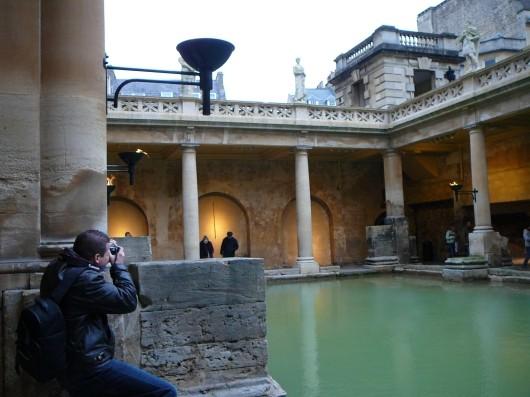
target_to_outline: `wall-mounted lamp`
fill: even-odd
[[[124,86],[133,82],[160,83],[183,85],[190,85],[199,86],[202,92],[202,97],[203,115],[210,115],[210,91],[212,88],[212,73],[223,65],[228,59],[235,48],[232,44],[226,41],[212,38],[201,38],[184,41],[177,45],[177,49],[186,63],[199,72],[183,71],[173,71],[112,66],[108,64],[105,57],[103,62],[105,69],[160,73],[199,76],[200,82],[176,80],[136,79],[129,79],[122,82],[117,88],[113,97],[107,97],[107,101],[112,101],[115,109],[117,106],[119,93]]]
[[[112,175],[108,176],[107,177],[107,203],[108,207],[110,205],[110,201],[111,195],[115,189],[116,187],[114,182],[116,177]]]
[[[136,151],[132,152],[122,152],[118,153],[119,157],[127,164],[125,165],[107,165],[107,172],[128,172],[129,176],[129,181],[130,185],[133,185],[135,180],[135,168],[138,162],[145,156],[149,157],[149,154],[141,149],[137,149]],[[107,178],[107,186],[109,186],[109,182],[109,178]],[[110,186],[114,186],[113,181]]]
[[[118,153],[119,157],[126,163],[128,168],[129,178],[130,185],[134,185],[135,175],[135,170],[136,164],[145,156],[149,155],[141,149],[138,149],[134,152],[124,152]]]
[[[458,201],[458,198],[459,194],[469,194],[472,196],[473,202],[476,202],[476,196],[478,192],[478,191],[475,187],[474,189],[469,191],[463,190],[462,191],[463,185],[455,181],[453,181],[449,183],[449,185],[455,196],[455,201]]]

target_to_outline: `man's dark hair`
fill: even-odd
[[[73,249],[78,255],[87,260],[91,260],[96,254],[104,255],[107,248],[106,244],[111,240],[108,235],[98,230],[87,230],[76,237],[74,244]]]
[[[230,230],[228,233],[227,231],[227,236],[231,237],[233,234]]]

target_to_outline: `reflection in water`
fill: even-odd
[[[387,396],[400,397],[420,396],[437,397],[457,396],[474,397],[509,397],[530,396],[530,382],[527,374],[530,369],[530,289],[518,289],[482,284],[454,284],[433,280],[414,279],[399,277],[374,277],[370,278],[269,286],[267,290],[269,357],[269,372],[286,390],[289,397],[383,397]]]
[[[315,294],[318,290],[305,288],[301,290],[301,306],[302,326],[301,331],[303,364],[304,396],[309,397],[317,397],[319,392],[318,363],[319,365],[318,354],[318,347],[316,335],[315,302]]]

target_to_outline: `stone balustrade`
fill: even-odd
[[[451,83],[389,109],[349,108],[287,103],[272,103],[233,101],[212,101],[210,122],[239,124],[288,125],[299,127],[307,126],[312,128],[323,126],[329,129],[334,127],[345,129],[343,127],[360,128],[377,133],[383,133],[403,123],[412,121],[423,116],[471,99],[477,101],[483,96],[516,83],[521,84],[530,77],[530,50],[526,50],[493,66],[470,73]],[[108,119],[112,121],[126,120],[172,120],[207,121],[201,115],[200,99],[192,98],[157,98],[131,97],[121,97],[115,110],[110,103],[108,109]],[[415,46],[432,46],[437,39],[433,34],[410,36],[408,32],[396,30],[397,34],[407,38],[405,42]]]
[[[401,30],[398,29],[393,26],[386,26],[384,25],[375,30],[373,34],[359,44],[335,59],[336,65],[336,69],[332,76],[340,74],[341,72],[357,63],[370,54],[374,53],[380,49],[390,49],[393,51],[410,51],[411,47],[414,49],[427,49],[434,53],[446,54],[451,51],[453,55],[457,55],[456,35],[447,33],[439,34]]]

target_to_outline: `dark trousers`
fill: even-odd
[[[149,373],[119,360],[111,360],[101,366],[74,377],[76,379],[67,379],[64,385],[69,392],[71,397],[162,397],[176,397],[177,393],[176,388],[168,382]]]
[[[525,257],[524,261],[523,266],[526,267],[528,266],[528,262],[530,258],[530,247],[526,246],[525,247]]]
[[[455,242],[451,243],[446,243],[448,251],[448,257],[451,258],[456,256],[456,246]]]

